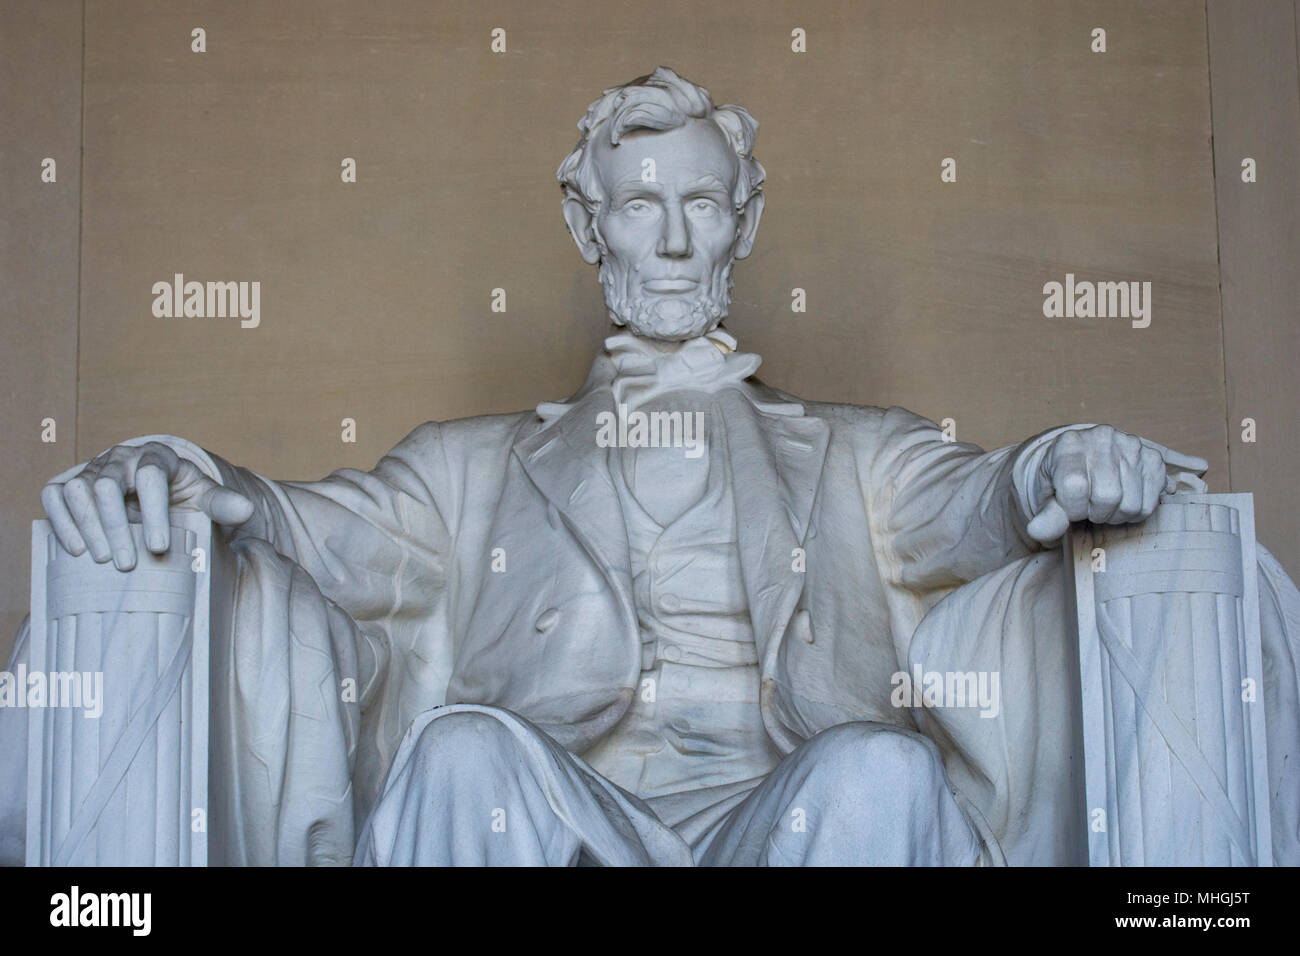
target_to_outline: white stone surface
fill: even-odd
[[[28,723],[27,865],[207,865],[210,602],[215,529],[205,515],[177,513],[173,520],[171,550],[157,557],[142,548],[142,562],[129,574],[95,563],[88,553],[74,558],[59,546],[46,520],[33,522],[32,604],[29,673],[102,679],[102,699],[93,711],[83,699],[79,707],[51,706],[29,710]],[[138,546],[142,545],[140,525],[133,526]]]
[[[1251,496],[1179,494],[1166,499],[1144,524],[1124,527],[1079,526],[1069,535],[1069,560],[1077,609],[1090,861],[1091,865],[1270,865],[1273,859],[1255,539]]]
[[[763,170],[751,153],[757,124],[739,107],[714,108],[706,92],[664,70],[596,101],[581,124],[584,138],[560,167],[565,219],[585,261],[599,266],[609,317],[619,326],[576,395],[519,413],[420,425],[369,472],[343,470],[317,482],[274,481],[168,435],[129,440],[52,480],[41,498],[59,542],[127,583],[147,552],[164,552],[168,513],[202,514],[217,524],[233,555],[224,583],[238,594],[225,645],[212,645],[210,862],[241,864],[458,863],[1077,864],[1085,861],[1080,687],[1058,543],[1074,521],[1127,526],[1147,518],[1176,485],[1202,491],[1205,462],[1107,426],[1066,425],[992,452],[949,439],[938,425],[908,411],[800,401],[755,379],[760,361],[724,329],[734,262],[750,253],[761,217]],[[1270,661],[1268,764],[1274,859],[1300,863],[1296,760],[1300,594],[1260,552],[1272,599],[1261,630]],[[967,676],[999,696],[972,702],[895,693],[909,673]],[[0,786],[26,772],[11,743],[24,716],[0,709]],[[0,855],[22,858],[12,810],[0,803]],[[654,422],[670,427],[668,442],[646,440]],[[50,797],[40,776],[31,799]]]

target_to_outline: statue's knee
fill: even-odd
[[[435,772],[452,776],[461,783],[477,775],[488,777],[495,776],[502,761],[509,762],[516,745],[515,737],[509,728],[494,715],[479,711],[460,711],[436,717],[425,726],[417,738],[411,760],[414,768],[419,773]]]
[[[791,778],[795,786],[785,791],[782,821],[790,824],[771,829],[772,860],[839,865],[901,865],[970,862],[977,852],[975,835],[951,795],[938,749],[932,741],[917,733],[878,723],[856,722],[832,727],[808,741]]]
[[[944,779],[941,758],[934,743],[922,735],[887,725],[864,722],[855,722],[832,727],[813,739],[817,747],[813,772],[828,780],[837,788],[860,792],[876,787],[891,789],[914,788],[933,789],[942,785]]]

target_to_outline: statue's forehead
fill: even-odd
[[[739,160],[719,128],[709,120],[693,120],[684,126],[669,130],[632,130],[623,134],[619,146],[611,145],[605,135],[595,140],[594,162],[604,183],[608,186],[631,180],[641,181],[647,169],[646,160],[653,160],[654,175],[658,181],[680,185],[713,178],[728,188],[734,184],[739,168]]]

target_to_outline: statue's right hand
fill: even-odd
[[[118,569],[128,571],[135,567],[137,555],[128,522],[128,499],[133,495],[143,524],[144,539],[149,550],[157,555],[168,551],[170,536],[170,509],[200,511],[220,525],[239,525],[252,516],[255,507],[247,497],[210,479],[194,463],[177,455],[173,449],[156,441],[138,445],[117,445],[91,461],[71,479],[47,483],[40,497],[59,543],[70,553],[77,556],[88,550],[98,564],[112,560]]]

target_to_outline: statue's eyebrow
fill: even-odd
[[[662,196],[663,190],[660,184],[656,182],[632,179],[617,185],[613,191],[612,199],[616,202],[627,196],[650,194]]]
[[[705,191],[713,189],[724,192],[729,192],[728,185],[715,174],[709,173],[690,183],[686,184],[683,191]]]

